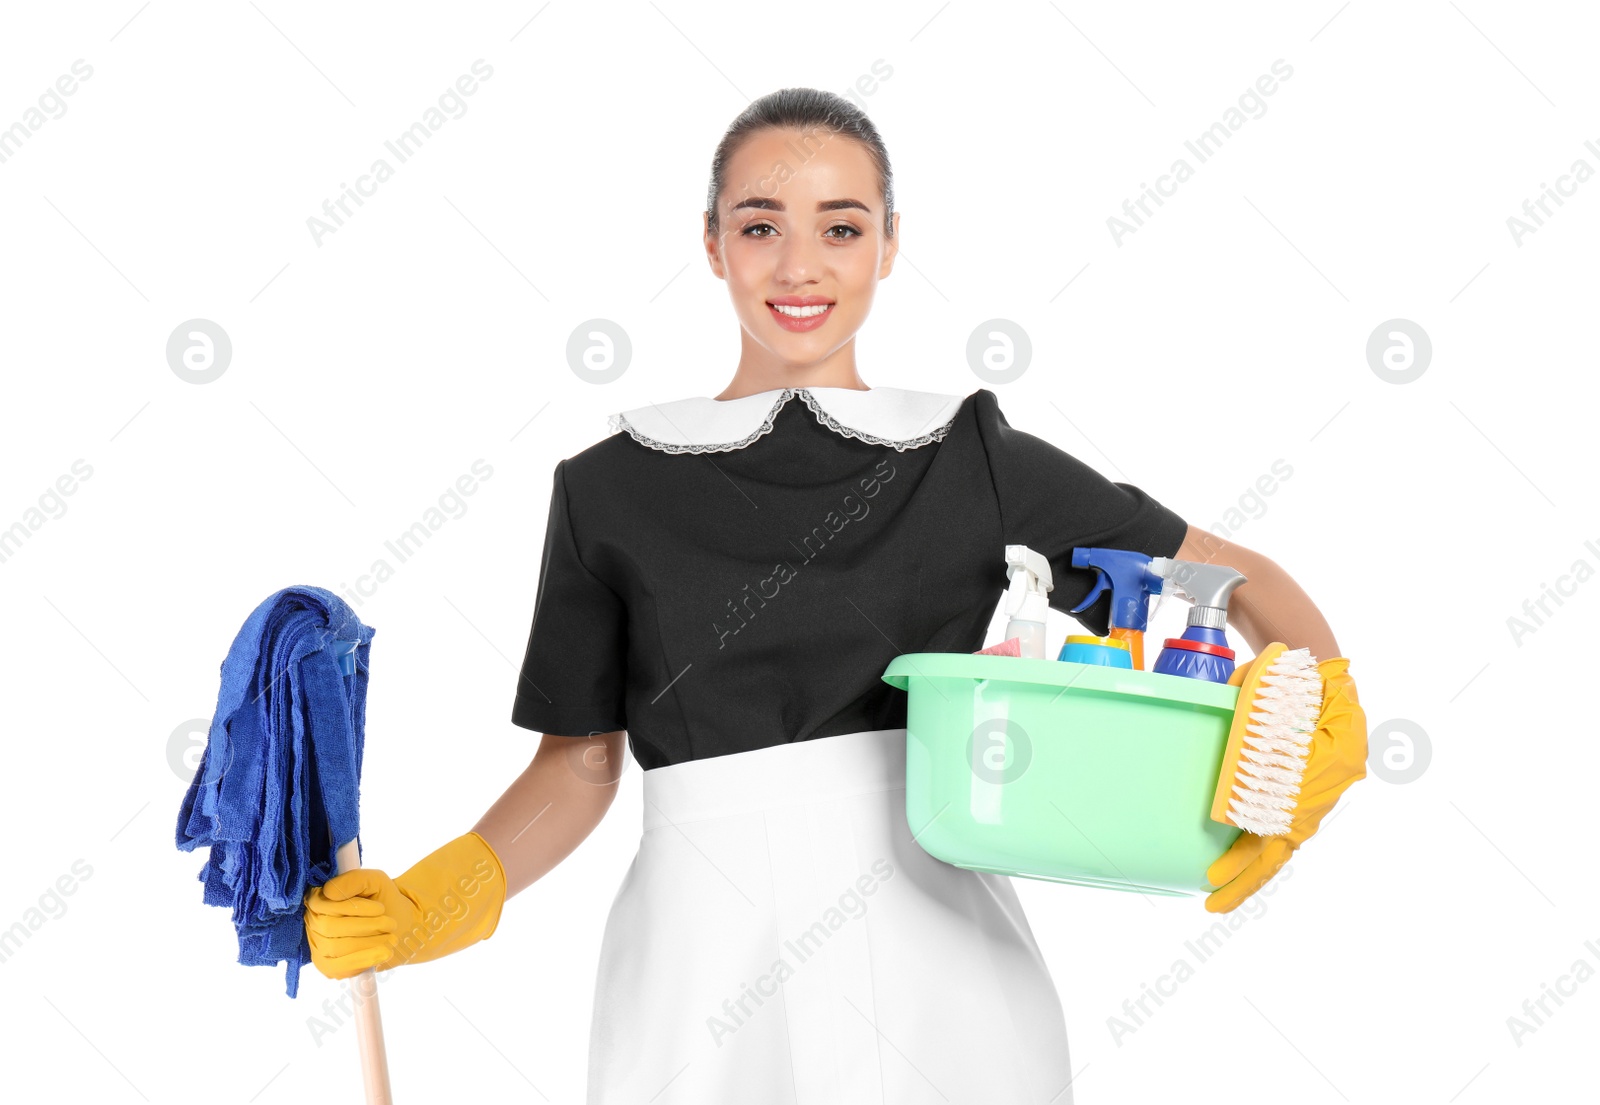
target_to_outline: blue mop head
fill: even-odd
[[[301,586],[282,589],[258,605],[240,629],[222,665],[219,695],[201,762],[182,803],[175,842],[183,852],[208,844],[211,854],[199,874],[206,904],[231,907],[239,942],[239,962],[248,965],[286,964],[286,993],[296,997],[300,969],[311,957],[303,925],[304,894],[334,876],[337,846],[358,836],[359,793],[370,644],[375,630],[362,624],[346,603],[322,587]]]

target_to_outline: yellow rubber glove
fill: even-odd
[[[361,868],[340,874],[306,894],[304,919],[314,967],[331,979],[350,978],[371,966],[383,971],[402,964],[436,959],[488,938],[496,928],[506,894],[506,877],[500,859],[485,839],[471,831],[442,846],[393,880],[379,869]]]
[[[1348,674],[1349,660],[1340,656],[1317,664],[1324,681],[1323,704],[1311,743],[1289,834],[1265,837],[1245,831],[1226,852],[1207,869],[1207,880],[1217,889],[1206,898],[1205,907],[1210,912],[1230,912],[1272,878],[1304,841],[1314,834],[1343,791],[1366,775],[1367,723],[1353,680]],[[1239,686],[1249,665],[1236,668],[1229,684]]]

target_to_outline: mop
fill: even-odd
[[[339,597],[321,587],[299,586],[282,589],[260,603],[241,627],[221,667],[220,691],[199,767],[185,795],[177,822],[176,845],[183,852],[209,845],[209,857],[199,873],[205,904],[230,907],[238,938],[239,964],[286,965],[286,993],[296,998],[300,969],[311,957],[303,921],[304,895],[336,874],[360,866],[358,815],[370,642],[374,634]],[[373,971],[354,979],[362,1054],[369,1101],[387,1100],[387,1077]]]

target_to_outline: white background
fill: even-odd
[[[553,464],[602,438],[610,411],[723,388],[737,361],[738,325],[698,237],[709,166],[720,132],[752,98],[790,84],[845,91],[879,67],[862,101],[890,145],[903,254],[857,344],[865,382],[962,394],[989,384],[966,363],[967,338],[986,319],[1010,319],[1031,335],[1031,368],[996,391],[1011,421],[1280,562],[1333,624],[1394,783],[1372,772],[1207,961],[1130,1034],[1110,1025],[1214,920],[1195,899],[1160,899],[1017,880],[1067,1011],[1078,1102],[1574,1100],[1593,1092],[1581,1049],[1600,1019],[1600,911],[1591,871],[1596,726],[1587,702],[1600,549],[1592,482],[1595,254],[1600,182],[1587,181],[1520,243],[1506,221],[1581,158],[1600,169],[1594,14],[1583,6],[1484,3],[1098,6],[1073,2],[865,7],[535,3],[434,6],[130,3],[8,6],[0,26],[0,128],[18,122],[79,58],[94,72],[0,168],[1,529],[19,521],[78,459],[93,473],[0,567],[5,741],[0,929],[25,918],[80,859],[92,872],[0,969],[0,1053],[20,1097],[108,1102],[359,1100],[354,1030],[317,1040],[307,1022],[338,989],[307,967],[298,1002],[284,997],[282,968],[241,968],[226,911],[202,906],[196,854],[172,847],[186,777],[169,760],[174,731],[213,710],[220,658],[254,604],[290,583],[346,588],[481,457],[493,478],[357,611],[376,630],[362,814],[367,863],[395,872],[469,827],[525,764],[538,738],[507,720],[531,614]],[[384,1014],[399,1099],[581,1102],[594,968],[605,916],[639,837],[640,772],[631,761],[612,813],[565,864],[510,903],[494,939],[449,959],[385,976]],[[315,241],[306,223],[481,58],[493,77],[335,233]],[[634,359],[620,380],[598,387],[568,367],[568,335],[597,316],[627,329]],[[226,329],[234,355],[220,379],[197,387],[167,365],[168,335],[196,317]],[[1368,335],[1398,317],[1431,335],[1432,362],[1401,385],[1368,365]],[[1218,121],[1280,58],[1294,73],[1203,165],[1183,145]],[[1181,156],[1195,175],[1119,245],[1106,221]],[[1519,1039],[1507,1021],[1582,961],[1581,982]],[[1518,640],[1506,621],[1565,577],[1568,597]],[[1293,469],[1268,497],[1250,491],[1279,458]],[[1393,737],[1399,719],[1427,735],[1409,749]],[[1182,624],[1173,602],[1152,635]]]

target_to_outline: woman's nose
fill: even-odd
[[[820,244],[799,236],[790,236],[785,239],[775,274],[780,282],[795,285],[801,284],[816,278],[821,272]]]

